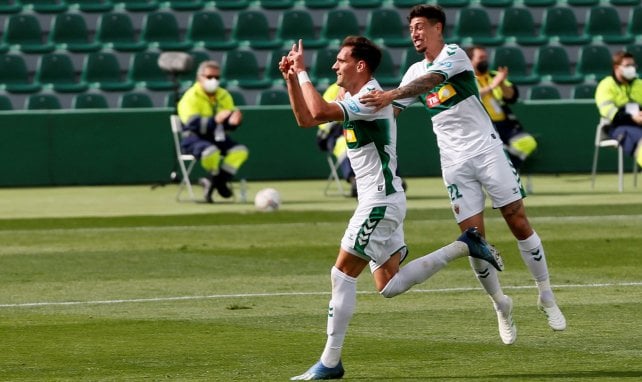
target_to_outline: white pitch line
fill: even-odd
[[[60,306],[97,305],[102,305],[128,303],[162,302],[171,301],[203,300],[212,299],[241,298],[271,297],[288,296],[308,296],[329,295],[330,292],[279,292],[275,293],[252,293],[230,294],[205,295],[197,296],[183,296],[148,298],[84,301],[50,302],[14,303],[16,304],[0,304],[0,308],[18,308]],[[642,286],[642,282],[625,282],[621,283],[570,284],[553,286],[554,289],[577,288],[627,287],[628,286]],[[483,289],[479,287],[463,287],[461,288],[425,289],[412,289],[407,292],[415,293],[436,293],[477,291]],[[502,289],[532,289],[536,286],[506,286]],[[357,294],[376,294],[376,292],[370,291],[362,291]]]

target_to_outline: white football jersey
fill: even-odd
[[[396,150],[397,136],[397,129],[392,106],[388,106],[378,111],[371,107],[366,106],[359,101],[361,95],[374,90],[382,90],[376,79],[372,79],[355,94],[346,93],[343,100],[335,101],[343,110],[344,114],[343,130],[348,149],[348,156],[355,175],[357,185],[359,201],[368,200],[384,201],[386,196],[398,191],[402,191],[401,180],[396,174],[397,168],[397,154]]]
[[[433,130],[437,138],[437,143],[440,150],[441,166],[445,167],[462,162],[480,153],[488,151],[493,147],[503,145],[488,115],[480,101],[473,67],[465,52],[457,44],[446,44],[433,62],[429,62],[425,59],[410,66],[404,75],[400,85],[401,87],[428,73],[437,73],[445,76],[445,81],[428,92],[417,97],[393,101],[394,106],[403,109],[419,100],[427,108],[432,120]]]

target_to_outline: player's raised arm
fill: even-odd
[[[279,68],[286,82],[289,98],[293,113],[297,122],[300,127],[311,127],[317,125],[314,119],[310,113],[305,103],[301,89],[298,82],[297,76],[292,67],[292,64],[288,58],[289,57],[283,56],[279,64]]]
[[[364,104],[375,108],[378,110],[390,104],[396,99],[400,99],[416,97],[422,94],[426,93],[445,80],[443,75],[435,73],[427,73],[404,86],[394,89],[386,91],[373,91],[365,94],[360,97],[360,101]]]

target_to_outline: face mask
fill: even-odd
[[[477,71],[480,73],[485,73],[488,71],[489,65],[488,61],[480,61],[476,66]]]
[[[621,68],[621,73],[623,77],[627,80],[632,80],[636,78],[637,76],[636,67],[632,66],[625,66]]]
[[[214,93],[218,87],[219,83],[218,79],[214,78],[210,78],[212,79],[208,79],[203,82],[203,87],[206,93]]]

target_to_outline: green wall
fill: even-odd
[[[0,158],[2,165],[0,186],[88,185],[101,184],[130,184],[167,182],[174,167],[174,153],[168,117],[172,109],[137,109],[133,110],[86,111],[77,110],[0,112]],[[249,179],[310,179],[327,177],[328,170],[324,154],[317,149],[315,142],[315,129],[298,128],[288,106],[269,107],[244,107],[244,122],[240,129],[233,133],[236,140],[247,145],[250,150],[250,158],[238,175]],[[555,103],[533,101],[516,105],[514,110],[525,126],[538,140],[540,147],[528,163],[528,172],[538,173],[590,172],[595,128],[598,116],[593,103],[563,100]],[[440,172],[436,144],[426,112],[420,107],[411,107],[399,116],[398,148],[401,174],[405,176],[438,176]],[[600,171],[616,171],[614,149],[601,155]],[[632,161],[626,160],[627,168]]]

